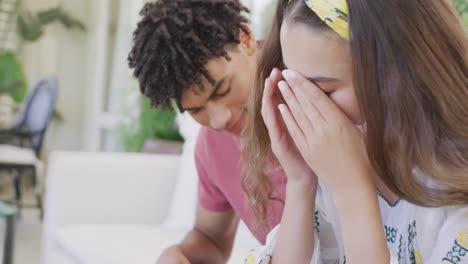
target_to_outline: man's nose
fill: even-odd
[[[206,107],[209,114],[210,121],[209,122],[211,128],[218,130],[223,130],[227,129],[227,127],[231,118],[231,112],[228,107],[218,104],[211,103],[206,106]]]

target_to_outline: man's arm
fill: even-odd
[[[239,220],[239,219],[233,210],[229,210],[224,212],[214,212],[199,207],[197,211],[195,227],[187,234],[185,238],[180,244],[170,247],[163,252],[157,263],[160,264],[186,264],[190,263],[194,264],[199,263],[207,264],[214,263],[226,263],[230,257]]]

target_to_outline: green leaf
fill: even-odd
[[[64,118],[63,116],[58,110],[54,109],[52,116],[52,119],[60,123],[63,123],[64,122]]]
[[[38,17],[41,22],[42,25],[48,24],[54,21],[60,16],[63,11],[58,7],[57,8],[47,9],[49,10],[44,10],[38,13]]]
[[[26,10],[22,10],[19,14],[17,18],[17,29],[19,36],[25,40],[30,41],[35,41],[39,39],[42,35],[43,34],[43,30],[42,25],[37,15],[36,15],[31,12]]]
[[[459,12],[462,19],[464,23],[465,27],[468,27],[468,1],[466,0],[453,0],[453,2],[455,6]]]
[[[19,13],[17,17],[17,27],[18,35],[24,40],[32,42],[38,40],[43,34],[45,29],[43,28],[47,25],[54,22],[60,22],[64,26],[69,29],[77,29],[83,31],[87,30],[83,23],[78,20],[70,15],[61,8],[57,7],[41,11],[36,14],[26,9],[22,9]]]
[[[175,108],[166,110],[151,107],[150,100],[142,96],[140,99],[140,116],[136,124],[133,123],[127,126],[119,128],[120,137],[124,146],[127,151],[140,151],[143,145],[147,139],[159,139],[182,142],[184,141],[178,131],[178,127],[175,121],[177,113]]]
[[[62,23],[66,28],[71,29],[75,28],[78,29],[82,31],[86,31],[86,28],[84,24],[70,15],[61,8],[60,7],[56,7],[51,9],[45,10],[38,13],[38,17],[41,23],[41,25],[46,25],[55,21],[58,21]]]
[[[0,89],[1,93],[5,93],[10,95],[17,102],[22,102],[26,94],[27,90],[27,84],[26,79],[23,68],[17,61],[15,55],[11,52],[5,52],[0,54]]]

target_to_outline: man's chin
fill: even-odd
[[[243,134],[243,130],[242,130],[240,131],[239,131],[235,133],[230,133],[237,137],[239,137]]]
[[[239,137],[242,135],[243,129],[242,129],[238,131],[236,131],[224,130],[224,132],[228,133],[234,136]]]

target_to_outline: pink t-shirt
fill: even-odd
[[[266,230],[259,225],[259,222],[254,220],[247,203],[247,198],[241,186],[241,154],[240,139],[228,133],[216,131],[205,127],[202,127],[199,134],[195,152],[195,159],[199,176],[198,195],[198,202],[201,207],[210,211],[214,211],[218,212],[232,209],[244,222],[258,241],[265,244],[266,236],[269,230]],[[278,171],[269,174],[274,191],[273,195],[284,200],[285,194],[286,178],[283,172]],[[268,218],[271,229],[279,223],[283,209],[283,204],[272,200],[271,207],[274,209],[269,211]]]

